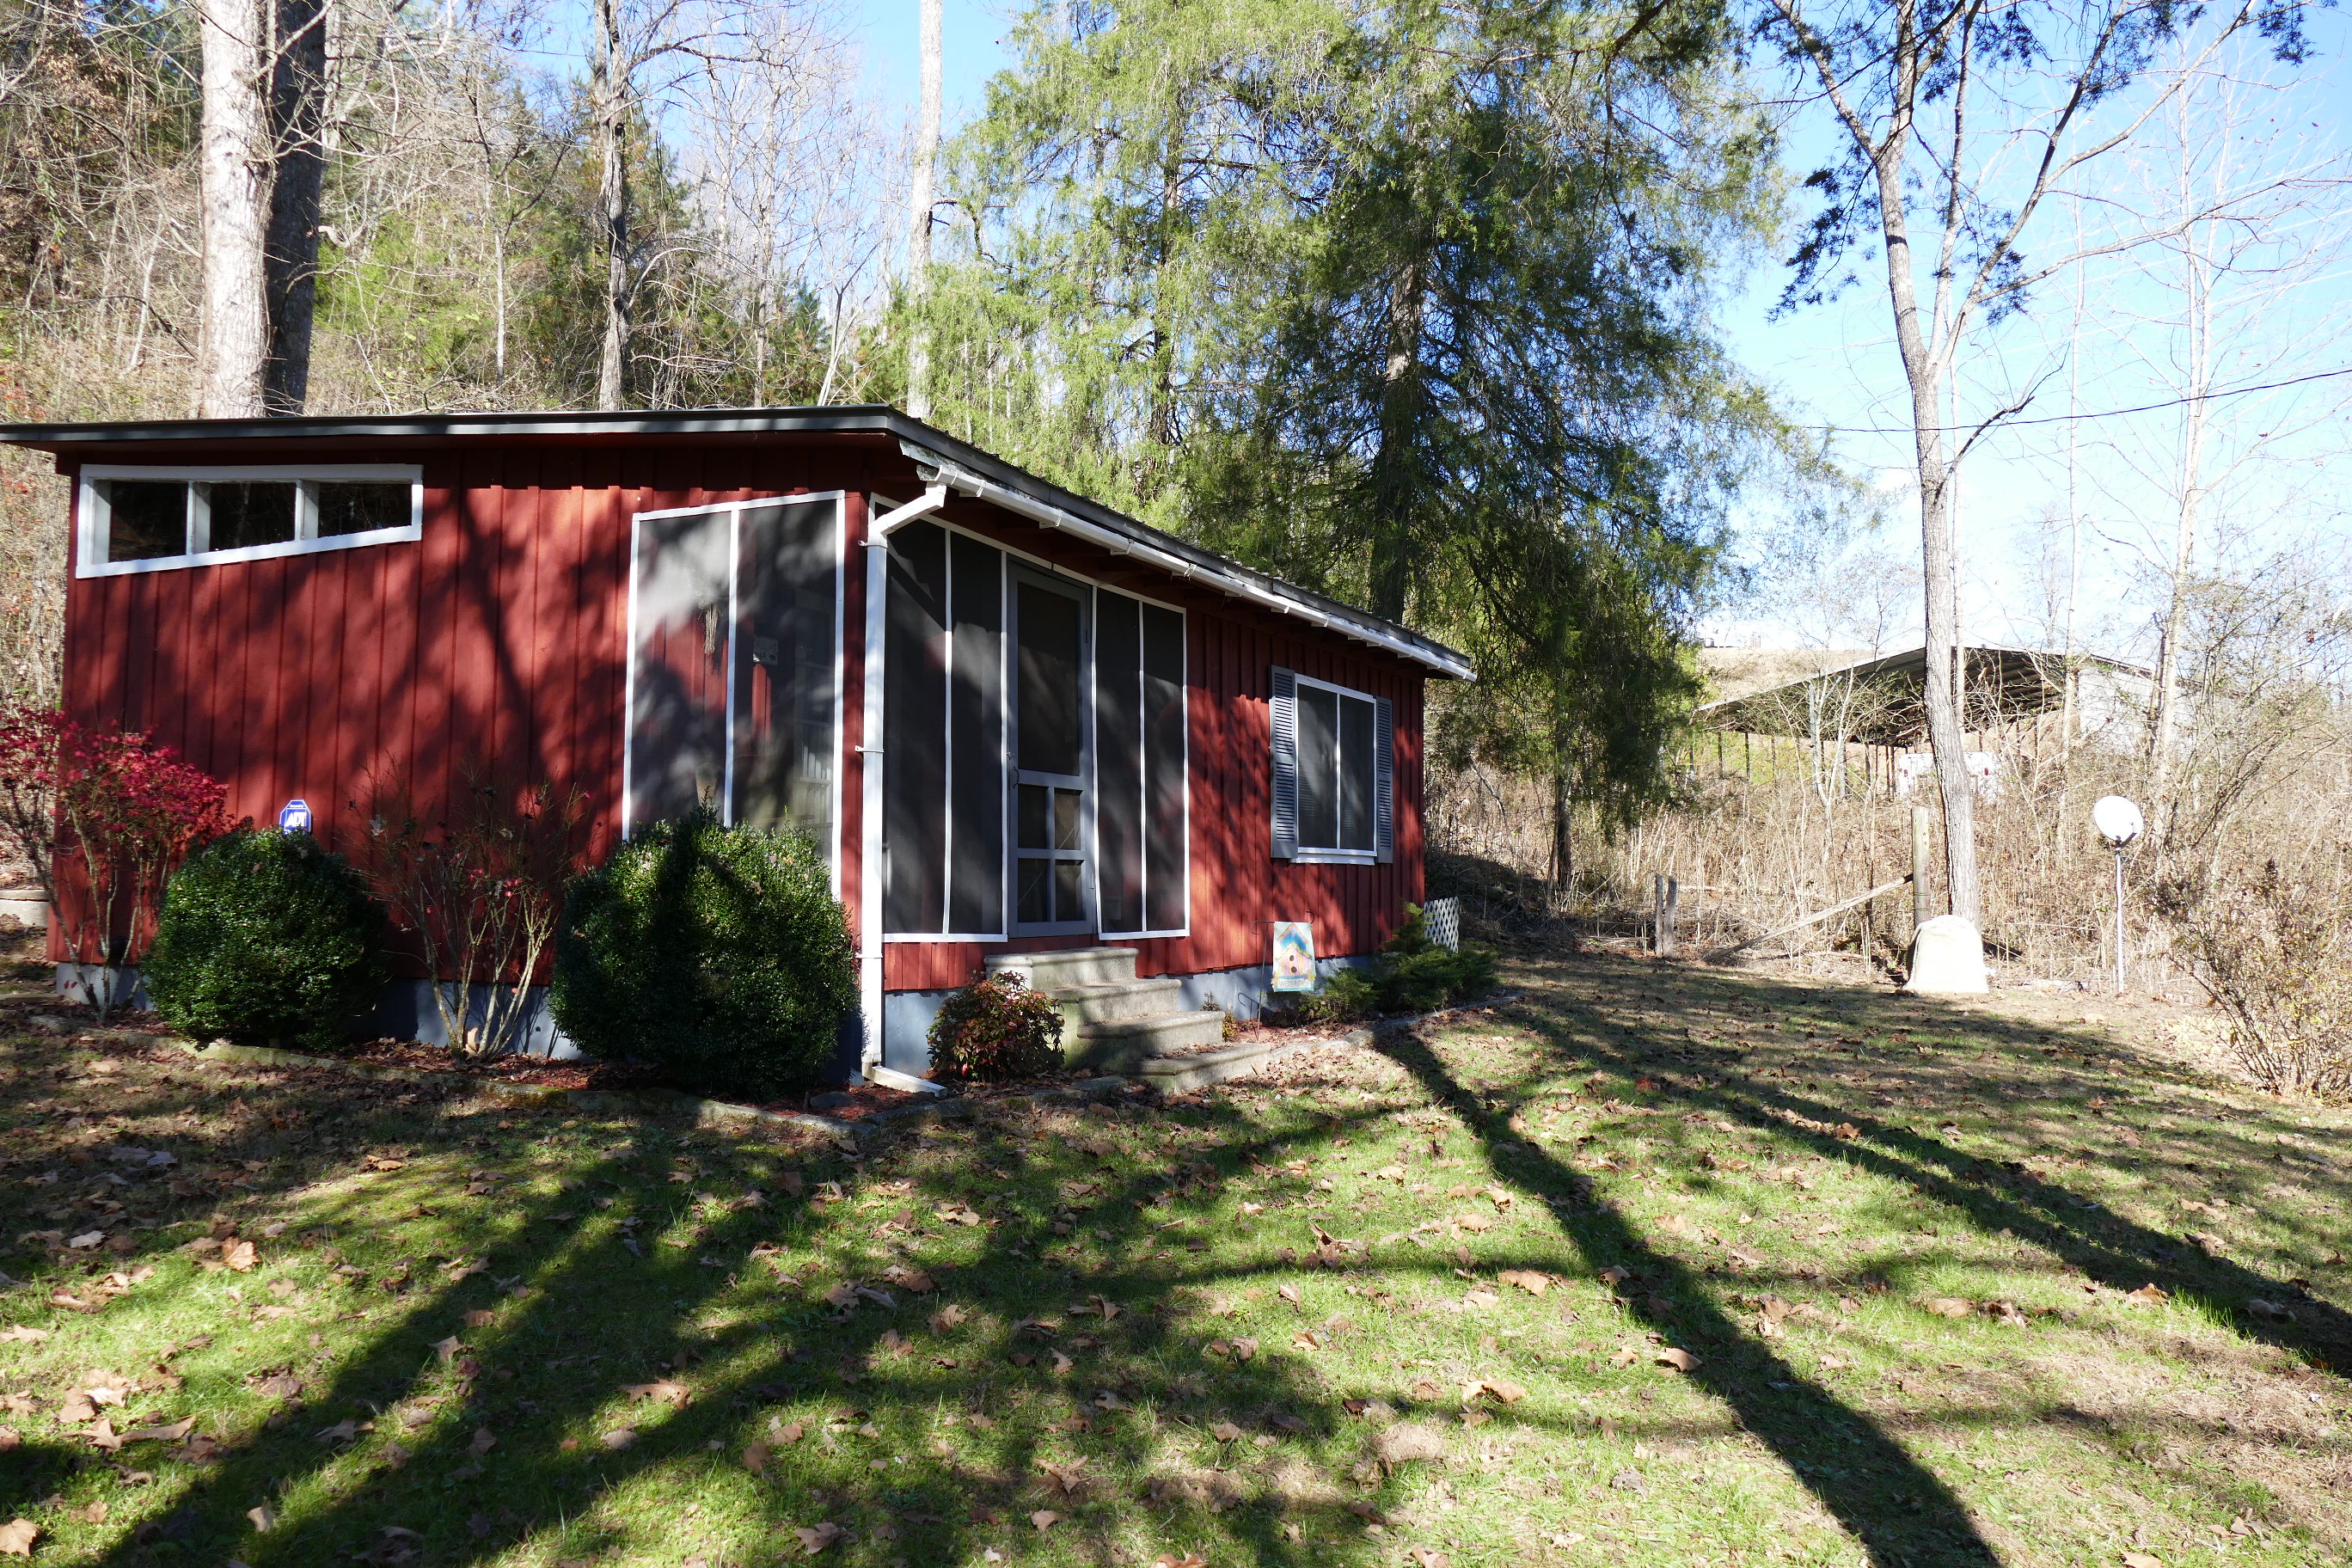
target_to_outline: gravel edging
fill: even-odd
[[[585,1112],[690,1117],[698,1128],[788,1126],[818,1132],[846,1144],[885,1128],[970,1117],[986,1101],[953,1097],[887,1109],[853,1122],[811,1112],[777,1111],[661,1089],[637,1090],[575,1089],[505,1083],[465,1075],[376,1065],[282,1049],[218,1041],[206,1045],[181,1037],[84,1025],[51,1015],[31,1014],[26,1020],[35,1028],[114,1042],[179,1047],[197,1062],[325,1069],[362,1079],[429,1085],[456,1083],[516,1101],[566,1107]],[[1340,1037],[1264,1045],[1245,1044],[1179,1057],[1147,1058],[1133,1075],[1096,1077],[1062,1088],[1009,1098],[1034,1104],[1108,1100],[1137,1086],[1173,1096],[1252,1074],[1297,1052],[1330,1047],[1369,1048],[1379,1036],[1520,1000],[1524,994],[1513,993],[1418,1016],[1384,1020]]]
[[[1509,993],[1424,1014],[1381,1020],[1340,1036],[1263,1045],[1246,1044],[1171,1057],[1145,1058],[1133,1076],[1138,1082],[1148,1084],[1165,1094],[1179,1094],[1249,1075],[1297,1052],[1323,1047],[1368,1048],[1380,1036],[1410,1030],[1458,1015],[1477,1012],[1523,999],[1524,993]]]
[[[465,1075],[376,1065],[271,1047],[241,1046],[223,1041],[205,1045],[185,1037],[89,1026],[47,1015],[35,1015],[27,1021],[50,1033],[70,1033],[112,1042],[180,1048],[197,1063],[325,1069],[361,1079],[431,1085],[458,1085],[520,1102],[562,1106],[586,1112],[690,1117],[698,1128],[792,1126],[848,1143],[882,1128],[972,1116],[984,1102],[959,1097],[882,1110],[855,1121],[807,1112],[772,1110],[661,1089],[637,1090],[577,1089],[500,1082]],[[1129,1079],[1108,1077],[1084,1079],[1066,1087],[1012,1098],[1035,1103],[1107,1099],[1129,1089]]]

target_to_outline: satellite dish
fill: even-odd
[[[2144,830],[2142,813],[2134,803],[2121,796],[2110,795],[2101,799],[2093,806],[2092,818],[2095,826],[2112,847],[2121,849],[2140,837]]]

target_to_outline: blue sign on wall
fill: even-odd
[[[295,797],[288,801],[278,815],[278,826],[281,831],[310,833],[312,829],[312,814],[306,798]]]

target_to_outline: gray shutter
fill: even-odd
[[[1374,811],[1377,861],[1385,865],[1394,860],[1394,732],[1392,702],[1388,697],[1376,698]]]
[[[1297,679],[1294,671],[1279,666],[1272,668],[1270,709],[1272,739],[1272,855],[1276,859],[1294,859],[1297,852],[1299,799],[1297,732]]]

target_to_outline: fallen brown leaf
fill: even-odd
[[[1029,1517],[1030,1521],[1037,1531],[1043,1532],[1065,1517],[1052,1510],[1041,1510],[1033,1511]]]
[[[257,1249],[252,1241],[240,1238],[225,1243],[222,1249],[221,1261],[230,1270],[240,1272],[251,1271],[257,1264]]]
[[[1973,1310],[1972,1303],[1961,1299],[1946,1297],[1932,1299],[1922,1303],[1923,1310],[1931,1314],[1952,1319],[1967,1318]]]
[[[29,1557],[41,1532],[38,1526],[27,1520],[19,1517],[0,1527],[0,1554]]]
[[[827,1521],[813,1527],[798,1527],[794,1531],[807,1555],[814,1556],[823,1552],[843,1534],[842,1528]]]
[[[623,1386],[622,1392],[628,1398],[648,1400],[677,1405],[685,1405],[690,1396],[688,1389],[683,1384],[668,1380],[657,1380],[650,1383]]]
[[[766,1444],[755,1441],[745,1447],[740,1458],[741,1466],[748,1471],[756,1476],[763,1474],[772,1452]]]
[[[1695,1370],[1700,1363],[1700,1359],[1686,1351],[1674,1347],[1664,1347],[1656,1352],[1654,1359],[1656,1363],[1686,1373]]]

